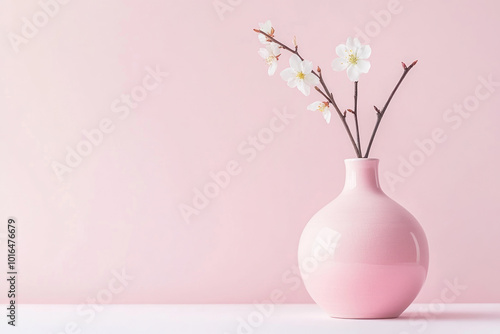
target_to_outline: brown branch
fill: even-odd
[[[329,91],[327,86],[323,79],[321,71],[315,72],[317,71],[312,70],[312,72],[320,81],[320,83],[325,92],[325,94],[317,88],[315,89],[319,92],[333,105],[344,126],[344,127],[355,150],[357,158],[362,158],[360,147],[359,149],[356,144],[351,131],[346,121],[345,117],[340,110],[334,99],[333,94]],[[272,36],[258,29],[254,29],[255,32],[260,33],[267,37],[267,40],[275,43],[279,45],[284,49],[296,55],[303,61],[304,59],[298,51],[298,45],[293,49],[289,47],[283,43],[279,41]]]
[[[403,73],[389,97],[384,106],[380,111],[375,107],[376,112],[377,110],[377,120],[368,145],[364,158],[368,158],[374,138],[376,134],[379,127],[381,121],[394,95],[402,82],[411,69],[416,65],[417,61],[416,59],[410,66],[406,66],[403,62]]]
[[[357,139],[357,143],[359,151],[360,152],[362,151],[361,147],[360,134],[358,120],[357,104],[358,98],[358,81],[355,81],[354,84],[354,113],[353,111],[355,122],[356,133]]]
[[[317,91],[322,95],[323,95],[328,102],[331,103],[331,101],[330,97],[325,94],[318,86],[316,86],[314,87],[316,91]]]

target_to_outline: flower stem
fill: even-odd
[[[334,107],[343,124],[345,129],[354,148],[358,158],[362,158],[361,150],[356,144],[349,126],[346,121],[346,117],[340,110],[336,103],[332,93],[329,91],[327,86],[323,79],[321,72],[317,73],[313,69],[312,72],[315,76],[319,78],[320,83],[324,90],[324,94],[320,89],[317,89]],[[266,33],[261,30],[254,29],[255,32],[260,33],[267,37],[267,39],[277,44],[286,50],[296,55],[303,61],[305,59],[298,53],[298,45],[293,49]]]
[[[358,120],[357,106],[358,96],[358,81],[355,81],[354,84],[354,115],[356,131],[357,141],[358,148],[360,152],[362,151],[361,146],[360,136]]]
[[[327,99],[334,107],[343,124],[345,129],[348,134],[350,140],[355,150],[357,158],[361,158],[361,151],[356,144],[349,126],[346,121],[346,115],[342,113],[336,103],[332,93],[330,92],[329,91],[323,79],[322,74],[320,71],[319,77],[318,75],[321,84],[325,90],[326,94],[323,94],[322,90],[318,90],[321,94],[327,98]],[[328,94],[328,96],[325,95]]]
[[[414,66],[417,62],[418,61],[414,61],[409,67],[403,66],[404,70],[403,73],[400,78],[385,104],[381,111],[379,113],[377,110],[377,120],[373,131],[366,151],[364,158],[368,158],[374,138],[376,134],[379,127],[381,121],[386,111],[388,106],[399,87],[402,82],[408,73]]]

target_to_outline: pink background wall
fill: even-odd
[[[420,60],[391,105],[371,153],[381,160],[382,187],[416,216],[427,232],[432,255],[428,279],[417,301],[500,302],[498,191],[500,85],[485,86],[482,80],[500,81],[499,2],[482,0],[457,1],[403,0],[349,1],[219,0],[231,8],[219,16],[212,1],[140,1],[136,0],[70,1],[45,22],[39,3],[33,0],[4,0],[0,10],[0,124],[1,252],[5,253],[6,217],[15,216],[19,223],[20,301],[28,303],[81,303],[105,290],[113,279],[113,270],[124,271],[133,278],[112,299],[118,303],[249,303],[269,300],[272,290],[282,290],[285,302],[312,302],[295,274],[298,237],[309,218],[340,191],[344,180],[343,159],[354,155],[336,115],[328,126],[319,114],[305,109],[317,96],[305,97],[276,76],[268,78],[266,66],[256,52],[260,46],[252,29],[269,17],[276,28],[276,35],[288,43],[296,35],[304,56],[322,67],[342,109],[352,107],[352,86],[345,73],[334,73],[330,68],[335,46],[360,29],[370,37],[372,70],[360,80],[360,115],[364,145],[375,120],[372,104],[382,105],[401,72],[400,61]],[[210,173],[224,169],[233,160],[235,172],[226,187],[186,223],[179,212],[180,204],[191,204],[195,188],[201,189],[211,181]],[[296,116],[260,150],[250,154],[249,136],[257,135],[274,118],[273,108]],[[52,166],[55,161],[64,164],[68,149],[92,150],[58,181]],[[8,38],[21,33],[24,16],[32,22],[34,14],[41,26],[15,50]],[[416,141],[430,138],[438,127],[447,138],[426,155],[419,153]],[[387,182],[387,173],[398,173],[401,157],[419,164],[392,186]],[[86,146],[82,131],[97,128],[101,123],[108,132],[95,140],[98,145]],[[120,95],[133,92],[140,101],[127,108]],[[169,73],[154,80],[148,77],[147,67]],[[456,280],[463,287],[454,292],[447,286]],[[394,11],[390,18],[373,13],[390,9]],[[289,55],[284,55],[278,71],[284,68]],[[144,79],[151,91],[140,88]]]

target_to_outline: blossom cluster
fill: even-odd
[[[357,82],[361,74],[369,72],[370,67],[370,63],[367,59],[371,56],[371,49],[369,45],[362,45],[357,38],[348,38],[345,44],[339,44],[335,50],[338,57],[332,61],[332,69],[335,71],[341,71],[345,70],[350,81]],[[282,70],[280,73],[281,78],[286,81],[288,86],[292,88],[296,88],[306,96],[310,95],[311,88],[320,84],[320,75],[314,71],[312,62],[299,56],[297,52],[297,45],[294,38],[295,52],[291,49],[292,53],[289,59],[289,67]],[[268,72],[269,76],[274,75],[278,67],[278,62],[281,55],[281,49],[288,48],[274,39],[274,29],[270,20],[263,23],[259,23],[258,38],[263,45],[258,52],[268,66]],[[308,106],[307,109],[321,112],[327,123],[329,123],[331,118],[331,104],[327,101],[315,101]]]

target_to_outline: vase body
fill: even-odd
[[[341,318],[396,318],[408,307],[418,294],[427,276],[428,262],[428,245],[424,231],[416,219],[405,209],[387,196],[380,188],[378,177],[378,159],[347,159],[345,186],[340,195],[314,215],[304,229],[299,242],[299,266],[305,286],[313,300],[331,316]]]

